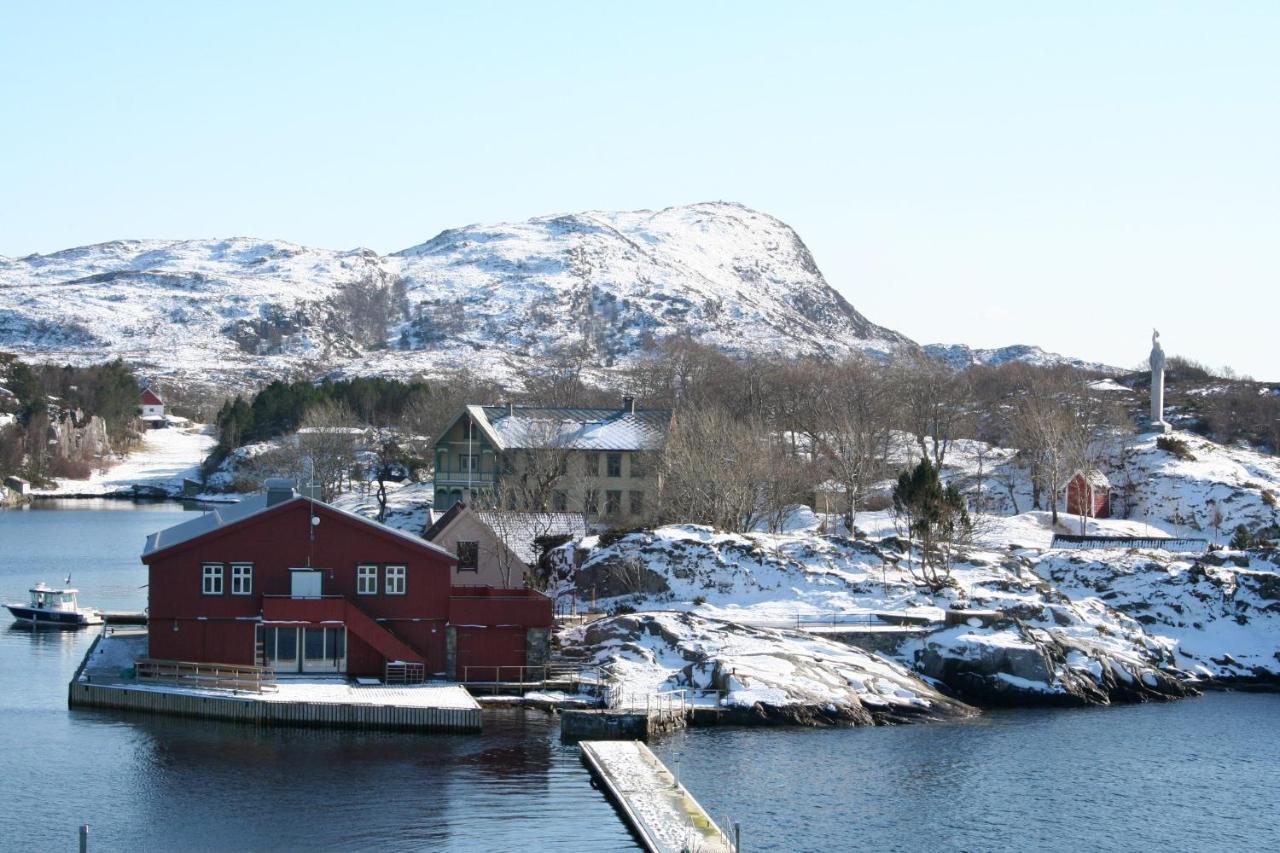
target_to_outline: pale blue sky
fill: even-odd
[[[423,241],[448,226],[586,209],[633,209],[717,199],[735,200],[775,215],[799,230],[830,282],[873,320],[918,339],[990,346],[1021,342],[1128,366],[1146,357],[1151,325],[1160,326],[1168,351],[1280,380],[1274,340],[1280,294],[1280,3],[1126,3],[428,3],[4,4],[0,24],[0,254],[15,256],[118,238],[253,235],[333,248],[367,246],[386,253]]]

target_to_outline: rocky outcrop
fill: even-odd
[[[1280,586],[1274,548],[1245,551],[1219,551],[1197,556],[1156,551],[1117,551],[1063,554],[1050,552],[1033,560],[1034,570],[1077,601],[1095,600],[1140,624],[1147,634],[1162,638],[1170,661],[1202,686],[1252,686],[1273,689],[1280,686]]]
[[[926,639],[915,653],[915,668],[964,700],[983,707],[1041,705],[1064,706],[1106,705],[1115,702],[1139,702],[1182,698],[1197,692],[1189,683],[1189,673],[1158,667],[1156,656],[1127,655],[1016,620],[1004,620],[981,632],[966,628],[949,629]]]
[[[935,592],[918,587],[905,567],[902,543],[863,541],[820,535],[725,534],[694,526],[670,526],[634,533],[582,553],[578,578],[597,581],[618,566],[629,565],[634,588],[604,587],[622,597],[601,604],[646,609],[690,609],[723,625],[737,620],[801,624],[808,620],[850,623],[853,631],[869,612],[883,613],[883,626],[909,611],[928,633],[923,638],[901,637],[889,657],[924,676],[934,686],[975,705],[1099,705],[1180,698],[1214,684],[1263,682],[1277,662],[1275,636],[1280,636],[1276,570],[1263,554],[1208,557],[1199,567],[1170,572],[1177,557],[1143,552],[1113,557],[1107,552],[1004,553],[974,550],[954,565],[948,588]],[[1107,568],[1113,558],[1131,567],[1125,572]],[[957,614],[964,624],[947,624],[943,613]]]
[[[67,409],[51,413],[48,435],[49,450],[60,458],[83,460],[99,458],[111,452],[110,443],[106,423],[99,415],[86,415],[81,409]]]
[[[649,696],[664,691],[687,689],[697,696],[722,695],[721,712],[723,722],[760,725],[873,725],[945,719],[972,715],[974,709],[928,685],[905,667],[861,650],[792,632],[758,629],[674,611],[614,616],[588,625],[565,637],[583,657],[604,671],[615,684],[612,694],[617,707],[644,706]]]

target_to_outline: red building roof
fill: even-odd
[[[140,399],[140,405],[164,405],[163,400],[154,392],[149,388],[143,390]]]

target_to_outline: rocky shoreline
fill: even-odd
[[[719,690],[726,696],[726,719],[743,724],[881,724],[952,718],[986,707],[1076,707],[1175,700],[1218,689],[1279,690],[1280,686],[1280,557],[1271,552],[1214,552],[1200,557],[1166,552],[985,551],[974,549],[953,567],[951,587],[935,591],[918,588],[902,564],[908,555],[896,540],[856,541],[837,536],[728,534],[684,525],[631,533],[604,546],[592,543],[573,557],[578,583],[617,592],[619,582],[634,590],[604,604],[637,613],[616,616],[561,638],[614,677],[639,689]],[[827,612],[835,625],[842,614],[884,619],[932,609],[941,614],[983,613],[984,618],[933,620],[887,645],[874,634],[826,628],[827,635],[878,649],[879,655],[823,639],[802,629],[806,613]],[[838,694],[839,676],[887,665],[913,682],[899,686],[928,702],[875,704],[876,696],[843,702],[805,682],[819,681]],[[785,611],[796,621],[793,631],[750,627]],[[768,671],[733,672],[743,658],[772,659]],[[838,663],[832,645],[866,656],[856,663]],[[819,678],[806,670],[810,665],[827,672]]]

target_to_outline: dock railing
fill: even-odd
[[[544,665],[465,665],[463,669],[462,683],[470,687],[490,686],[495,695],[503,688],[516,688],[522,691],[529,688],[540,687],[548,680],[548,667]]]
[[[642,707],[649,715],[673,715],[688,714],[694,706],[694,700],[690,690],[685,688],[651,692],[643,694],[629,691],[620,682],[613,682],[606,686],[603,699],[605,707],[611,709],[639,711]]]
[[[646,713],[650,715],[667,716],[687,715],[692,706],[686,689],[676,689],[653,693],[646,697]]]
[[[140,659],[135,664],[135,675],[138,680],[172,684],[183,686],[264,693],[277,690],[275,670],[271,667],[149,659]]]

